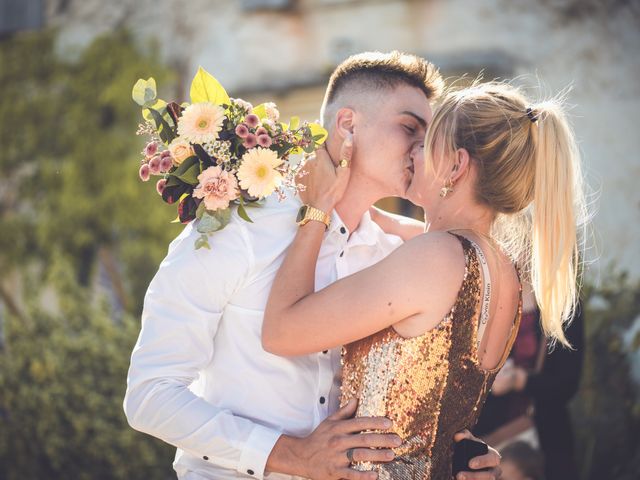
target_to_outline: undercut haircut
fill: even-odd
[[[444,88],[444,81],[436,66],[426,60],[415,55],[404,53],[397,51],[387,53],[377,52],[366,52],[354,55],[348,58],[335,69],[330,78],[323,103],[322,110],[322,117],[326,126],[328,119],[326,114],[334,109],[330,108],[346,92],[382,91],[394,89],[400,85],[406,85],[420,89],[428,101],[433,101],[441,95]]]

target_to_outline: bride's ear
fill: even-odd
[[[456,150],[451,174],[451,181],[455,183],[457,181],[466,174],[470,171],[470,158],[469,154],[467,150],[463,148],[458,148],[460,149]]]
[[[350,134],[354,134],[355,118],[355,111],[349,108],[341,108],[336,114],[335,120],[336,132],[341,139],[346,138]]]

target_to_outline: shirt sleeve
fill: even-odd
[[[231,411],[213,405],[194,393],[189,387],[213,358],[215,336],[226,305],[236,290],[242,286],[252,267],[252,252],[243,227],[232,222],[223,230],[210,237],[211,249],[194,250],[196,231],[186,232],[174,242],[149,287],[144,300],[141,332],[132,354],[123,406],[128,421],[132,428],[158,438],[220,467],[235,470],[242,474],[262,478],[268,456],[281,433],[235,415]]]

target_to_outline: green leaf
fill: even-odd
[[[147,106],[147,109],[151,115],[154,121],[159,135],[163,142],[168,145],[170,143],[177,137],[167,122],[159,112],[153,108]]]
[[[198,222],[197,231],[200,233],[210,233],[219,230],[222,226],[221,222],[214,216],[208,213],[210,212],[205,212]]]
[[[220,83],[209,73],[200,66],[191,84],[190,93],[191,103],[210,102],[217,105],[230,104],[230,99],[227,93]]]
[[[136,82],[132,90],[132,97],[135,102],[139,105],[143,107],[147,107],[152,105],[157,96],[156,85],[156,80],[151,76],[148,80],[140,79]]]
[[[327,130],[320,125],[316,123],[310,123],[308,126],[311,132],[311,135],[315,141],[316,145],[321,145],[327,139],[328,134]],[[316,141],[316,137],[319,139]]]
[[[253,222],[246,211],[244,204],[244,200],[243,199],[240,195],[239,200],[238,208],[237,212],[240,217],[244,220],[250,223],[254,223]]]
[[[298,128],[300,124],[300,118],[297,116],[293,116],[290,120],[289,126],[289,130],[294,130]]]
[[[202,217],[206,210],[206,207],[204,201],[202,201],[198,206],[197,210],[196,211],[196,218],[198,219],[202,218]]]
[[[174,173],[173,171],[173,176],[177,177],[179,178],[181,174],[182,175],[190,168],[194,165],[199,162],[199,160],[197,156],[193,155],[185,159],[178,167]]]
[[[203,233],[196,241],[195,244],[195,249],[197,250],[201,248],[205,248],[210,250],[211,248],[208,241],[208,235]]]
[[[157,98],[156,102],[151,105],[147,106],[157,111],[164,117],[166,112],[166,108],[167,102]],[[143,108],[142,111],[143,118],[148,121],[152,121],[153,119],[152,115],[147,108]]]
[[[200,168],[200,164],[198,161],[179,175],[174,173],[175,176],[183,182],[193,186],[197,185],[199,181],[197,177],[199,176],[201,172]]]
[[[267,118],[266,108],[264,103],[254,107],[251,112],[252,113],[256,115],[261,119],[263,119]]]

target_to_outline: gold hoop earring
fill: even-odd
[[[451,193],[454,191],[453,186],[454,185],[451,179],[448,179],[444,186],[441,188],[440,193],[440,197],[445,198]]]

